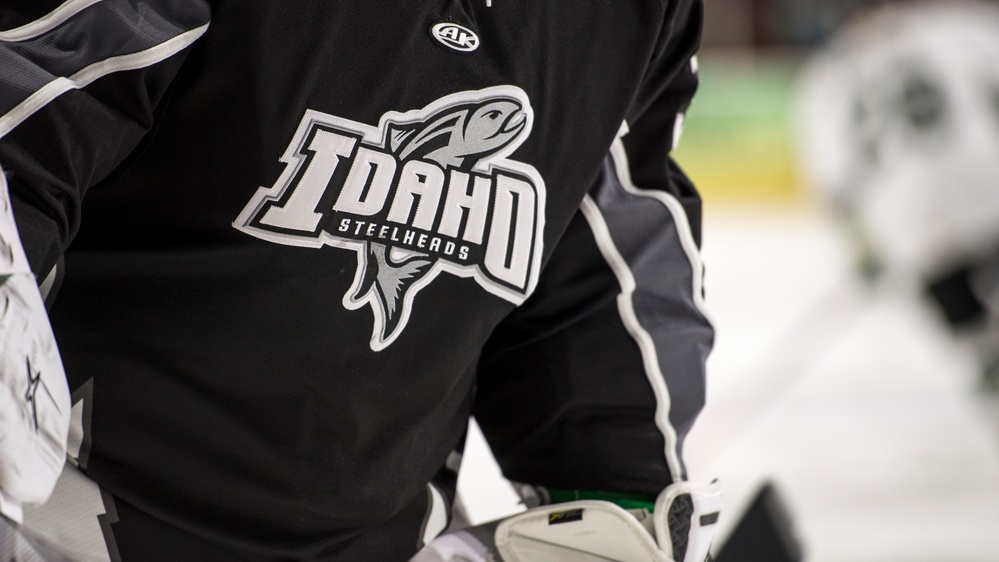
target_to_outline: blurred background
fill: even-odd
[[[719,337],[709,367],[709,404],[688,440],[686,456],[696,478],[721,477],[727,492],[726,535],[763,481],[776,484],[807,560],[819,562],[876,561],[999,561],[999,427],[990,373],[995,335],[988,311],[966,318],[928,290],[970,264],[989,263],[999,245],[999,174],[990,168],[999,152],[999,58],[988,56],[999,36],[990,6],[957,2],[840,2],[828,0],[711,0],[708,10],[701,88],[676,157],[704,193],[706,288]],[[974,230],[975,207],[989,211],[979,236],[961,240],[962,233]],[[968,207],[944,214],[944,203],[966,197]],[[978,34],[989,44],[961,44]],[[879,245],[871,240],[913,240]]]
[[[702,192],[705,203],[703,253],[707,299],[718,336],[709,364],[709,403],[686,442],[685,456],[692,480],[721,479],[726,489],[726,507],[716,544],[723,544],[761,485],[774,483],[806,559],[815,562],[983,562],[999,560],[999,419],[995,389],[999,272],[999,21],[994,3],[830,0],[708,0],[704,43],[699,59],[701,83],[675,157]],[[500,477],[477,436],[473,436],[459,488],[494,489],[492,497],[463,491],[472,520],[485,521],[520,509],[511,491],[488,483]]]

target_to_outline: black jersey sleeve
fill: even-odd
[[[512,480],[559,488],[656,493],[671,482],[687,478],[681,457],[683,440],[702,406],[705,392],[704,365],[713,341],[713,330],[703,310],[702,269],[699,258],[700,200],[695,189],[669,156],[697,84],[695,54],[699,41],[703,6],[697,1],[668,2],[661,41],[627,119],[575,216],[542,273],[536,292],[495,330],[480,360],[474,413],[506,476]]]
[[[103,180],[130,155],[153,126],[155,112],[179,68],[189,46],[207,30],[212,8],[206,0],[176,0],[30,1],[16,0],[0,5],[0,121],[0,165],[7,175],[17,228],[33,272],[41,277],[51,270],[79,228],[81,202],[86,191]]]

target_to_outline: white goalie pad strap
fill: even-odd
[[[634,515],[613,503],[595,500],[583,500],[558,504],[533,509],[505,520],[498,527],[495,535],[496,545],[505,562],[591,562],[611,560],[621,562],[671,562],[650,534]]]
[[[707,485],[697,485],[686,482],[679,482],[671,485],[658,495],[653,516],[656,538],[661,549],[676,562],[703,562],[707,559],[714,536],[722,504],[722,487],[717,481]]]

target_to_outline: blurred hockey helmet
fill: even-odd
[[[939,300],[952,324],[985,317],[999,298],[999,46],[999,7],[966,1],[898,5],[886,8],[850,24],[839,37],[805,66],[798,88],[798,133],[802,169],[808,183],[830,200],[851,228],[866,271],[917,281]]]

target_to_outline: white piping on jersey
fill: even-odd
[[[580,208],[591,228],[600,251],[617,278],[621,291],[617,298],[618,311],[626,330],[639,347],[645,372],[652,388],[656,401],[655,423],[664,437],[666,461],[674,481],[682,481],[683,467],[677,449],[678,438],[675,429],[669,421],[671,399],[660,365],[654,341],[646,329],[641,325],[634,307],[633,298],[637,285],[633,274],[614,243],[604,217],[595,202],[588,193],[584,198]]]
[[[593,231],[599,250],[615,275],[621,288],[617,301],[619,313],[626,329],[639,346],[645,371],[657,403],[655,422],[664,438],[666,462],[675,481],[682,481],[684,472],[678,449],[678,436],[670,421],[671,397],[662,371],[654,341],[648,331],[641,325],[634,307],[633,296],[637,286],[634,276],[615,244],[600,209],[590,195],[585,195],[580,209]],[[692,275],[692,296],[695,306],[707,321],[711,323],[703,297],[703,265],[685,212],[679,201],[671,194],[665,192],[640,189],[632,183],[626,151],[621,137],[628,133],[628,124],[622,123],[618,137],[612,145],[610,152],[620,184],[626,192],[636,196],[653,198],[665,206],[673,218],[681,245],[690,262]]]
[[[9,42],[23,41],[37,37],[59,26],[67,20],[91,5],[101,2],[103,0],[68,0],[53,11],[39,19],[19,27],[5,31],[0,31],[0,41]]]
[[[643,189],[636,187],[632,181],[627,155],[623,142],[619,136],[613,143],[610,151],[621,186],[629,193],[637,196],[648,197],[658,200],[670,211],[676,226],[681,245],[690,263],[692,271],[692,281],[693,301],[698,310],[710,324],[713,324],[704,299],[703,288],[703,276],[704,270],[699,249],[695,240],[685,211],[681,203],[670,193],[664,191]]]
[[[616,136],[618,139],[626,135],[631,131],[626,121],[622,121]]]
[[[4,115],[0,116],[0,139],[23,121],[57,97],[70,90],[83,88],[95,80],[108,74],[150,66],[175,54],[190,45],[206,31],[210,24],[206,24],[190,30],[148,49],[134,53],[112,57],[89,65],[69,77],[60,77],[50,81]]]
[[[671,150],[675,150],[679,145],[682,135],[685,122],[685,114],[681,112],[682,113],[677,113],[674,123],[672,143]]]
[[[671,150],[675,150],[678,148],[682,135],[686,117],[684,112],[679,112],[676,116],[673,129],[673,134]],[[691,75],[697,76],[699,69],[699,64],[697,56],[693,54],[689,63]],[[624,135],[619,134],[619,137]]]

